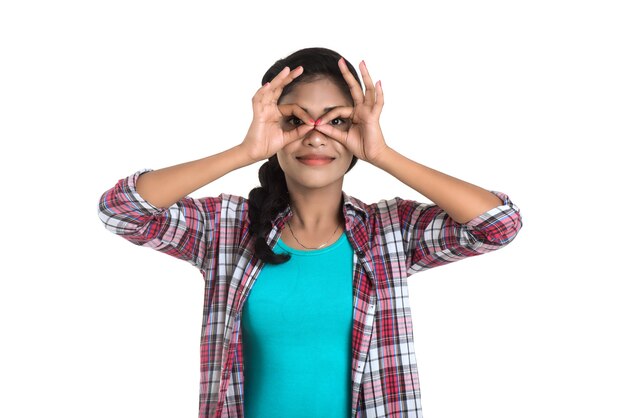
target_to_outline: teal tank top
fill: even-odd
[[[244,304],[241,318],[244,361],[244,417],[249,418],[347,418],[351,414],[351,359],[353,250],[344,232],[336,242],[325,248],[306,251],[290,248],[280,238],[273,250],[277,253],[290,253],[292,258],[279,266],[265,263]]]

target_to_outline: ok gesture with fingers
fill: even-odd
[[[359,66],[365,86],[365,92],[363,92],[358,82],[349,70],[343,58],[341,58],[338,64],[342,74],[349,87],[354,105],[353,107],[337,107],[327,113],[315,122],[315,129],[340,142],[358,158],[373,163],[388,148],[383,136],[379,121],[384,101],[381,81],[374,84],[363,60]],[[350,119],[349,128],[339,129],[334,122],[338,119]]]
[[[314,128],[314,122],[310,115],[300,107],[294,104],[278,104],[278,100],[285,86],[290,83],[297,77],[303,73],[303,69],[300,65],[292,71],[286,66],[272,81],[267,83],[258,90],[252,99],[253,109],[253,120],[241,145],[251,159],[259,161],[270,157],[286,145],[302,137]],[[283,129],[282,119],[293,115],[303,122],[294,129]]]

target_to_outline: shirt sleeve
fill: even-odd
[[[503,204],[492,209],[463,224],[458,223],[439,207],[432,204],[419,203],[414,201],[398,199],[399,216],[402,227],[402,237],[406,255],[407,271],[409,275],[434,267],[446,264],[465,258],[482,254],[502,248],[513,240],[523,225],[519,209],[503,192],[491,191],[502,200]]]
[[[221,196],[198,199],[185,197],[168,208],[158,208],[143,199],[136,189],[136,182],[140,175],[151,170],[144,169],[118,181],[115,186],[103,193],[99,201],[98,214],[106,229],[122,237],[136,245],[148,247],[186,261],[204,271],[209,259],[214,255],[217,239],[219,216],[221,204]]]

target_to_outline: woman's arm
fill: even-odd
[[[522,225],[519,209],[502,193],[489,191],[437,171],[415,162],[398,153],[386,144],[379,121],[384,102],[384,96],[381,82],[374,83],[363,60],[359,65],[365,86],[364,92],[341,58],[338,63],[351,92],[354,106],[342,106],[334,108],[316,122],[315,129],[340,142],[356,156],[384,170],[429,199],[435,204],[428,204],[397,198],[392,201],[381,203],[377,212],[388,217],[382,220],[383,224],[395,225],[399,228],[406,257],[407,272],[411,274],[422,270],[501,248],[513,240]],[[330,122],[337,118],[345,118],[350,124],[348,130],[336,129]]]
[[[186,196],[193,191],[236,169],[252,162],[240,148],[237,146],[223,152],[201,159],[158,170],[142,170],[117,182],[115,186],[103,193],[99,203],[99,217],[108,230],[124,238],[134,244],[151,248],[189,262],[199,268],[204,269],[207,263],[214,255],[221,207],[224,195],[217,197],[193,198]],[[242,197],[230,196],[231,203],[236,205],[241,204]]]
[[[240,144],[223,152],[197,160],[145,173],[138,178],[136,186],[137,192],[145,199],[153,205],[160,208],[167,208],[192,192],[208,184],[230,172],[254,163],[242,150]]]
[[[381,82],[374,83],[363,60],[359,65],[365,86],[364,93],[358,82],[348,69],[344,60],[340,58],[338,65],[351,91],[353,106],[339,106],[330,111],[316,122],[315,129],[340,142],[356,156],[386,171],[431,200],[459,223],[465,223],[493,208],[503,204],[502,200],[493,194],[481,188],[424,166],[405,157],[388,146],[385,141],[379,121],[384,103],[384,96]],[[338,129],[327,123],[337,118],[344,118],[350,123],[347,131]]]
[[[388,147],[374,160],[369,162],[392,175],[430,200],[445,211],[458,223],[465,223],[490,210],[503,204],[502,200],[487,190],[435,170],[413,161],[389,147]]]
[[[242,143],[221,153],[198,160],[143,174],[137,182],[137,192],[156,207],[168,207],[190,193],[234,170],[268,158],[289,143],[299,139],[314,127],[312,118],[302,109],[293,105],[278,105],[276,101],[284,87],[304,72],[302,67],[291,70],[286,66],[271,82],[267,83],[257,91],[252,100],[253,108],[253,120]],[[295,130],[283,131],[281,124],[283,117],[296,115],[305,122]]]
[[[435,170],[413,161],[388,147],[378,159],[369,161],[374,165],[384,170],[432,201],[432,205],[397,199],[398,212],[407,259],[406,267],[409,274],[499,249],[511,242],[522,227],[522,221],[519,209],[509,199],[507,195],[497,192],[491,192],[477,186]]]
[[[225,202],[229,206],[243,207],[246,203],[244,198],[222,194],[218,197],[208,197],[199,199],[188,197],[190,193],[237,169],[268,158],[285,145],[301,137],[313,128],[313,121],[305,111],[293,105],[278,105],[275,99],[286,85],[303,72],[302,66],[292,71],[286,68],[270,82],[259,89],[253,98],[253,120],[242,143],[227,150],[211,156],[158,170],[142,170],[117,182],[115,186],[104,192],[99,201],[99,217],[107,229],[135,244],[150,247],[179,258],[186,260],[202,269],[213,256],[219,227],[221,206]],[[295,115],[308,122],[288,132],[283,132],[281,122],[284,116]]]

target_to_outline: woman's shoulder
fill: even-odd
[[[247,210],[248,204],[248,199],[244,197],[235,194],[225,193],[221,193],[215,197],[206,197],[201,199],[208,199],[213,200],[219,202],[221,211],[233,211],[239,212]]]
[[[344,193],[344,201],[347,205],[370,215],[378,215],[378,216],[397,211],[399,209],[407,206],[418,207],[424,205],[428,205],[428,203],[422,203],[417,201],[399,197],[387,198],[382,198],[371,203],[366,203],[362,200]]]
[[[176,206],[186,208],[190,210],[199,210],[206,213],[213,214],[219,214],[237,216],[241,216],[241,214],[246,212],[248,208],[248,199],[234,194],[224,193],[220,193],[219,195],[196,197],[188,196],[179,201]]]
[[[218,198],[224,202],[232,203],[240,205],[243,204],[247,204],[248,200],[247,198],[235,194],[225,193],[219,193]]]
[[[400,222],[400,204],[403,200],[399,198],[385,199],[381,199],[370,203],[366,203],[362,200],[352,196],[344,195],[344,203],[346,207],[346,215],[351,218],[353,217],[360,218],[364,224],[374,229],[383,227],[390,224],[394,224]]]

